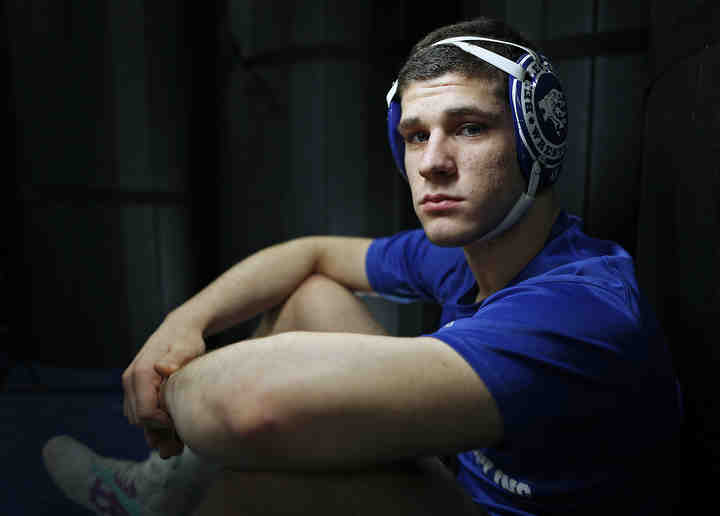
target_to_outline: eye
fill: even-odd
[[[487,131],[488,127],[486,124],[478,123],[468,123],[460,127],[459,133],[465,136],[471,137],[480,135]]]
[[[413,144],[421,143],[426,142],[429,138],[429,134],[424,131],[417,131],[407,134],[404,138],[406,143]]]

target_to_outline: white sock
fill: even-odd
[[[195,508],[201,501],[207,489],[222,470],[220,466],[206,461],[194,453],[189,447],[185,446],[182,455],[163,460],[154,450],[147,460],[139,464],[141,478],[147,479],[147,485],[151,486],[157,482],[159,486],[148,491],[147,498],[148,506],[153,510],[162,514],[184,514]]]
[[[43,458],[47,469],[53,480],[69,498],[98,514],[114,513],[113,509],[122,514],[120,508],[132,516],[186,515],[193,511],[201,501],[208,487],[222,470],[220,466],[206,462],[186,447],[181,455],[163,461],[155,451],[145,461],[139,462],[102,457],[69,436],[58,436],[47,442],[43,449]]]

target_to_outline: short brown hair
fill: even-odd
[[[399,97],[411,81],[434,79],[447,73],[458,73],[469,78],[479,77],[500,80],[503,87],[503,95],[507,96],[506,73],[452,45],[430,46],[436,42],[447,38],[467,35],[485,37],[512,42],[537,51],[537,47],[524,36],[501,20],[484,17],[438,28],[426,36],[413,47],[408,58],[398,75],[398,93]],[[513,46],[486,42],[470,42],[515,61],[525,52],[521,49]]]

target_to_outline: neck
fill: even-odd
[[[476,301],[478,302],[504,287],[542,250],[560,210],[554,200],[552,188],[549,189],[537,196],[527,213],[515,225],[495,239],[487,241],[470,243],[464,247],[465,256],[479,289]]]

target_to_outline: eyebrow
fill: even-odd
[[[472,105],[454,107],[443,111],[442,116],[447,119],[461,118],[470,116],[475,117],[482,118],[491,122],[499,120],[502,115],[501,113],[486,111]],[[422,121],[420,117],[407,117],[409,118],[404,118],[398,123],[397,130],[400,131],[419,125],[421,125]]]

